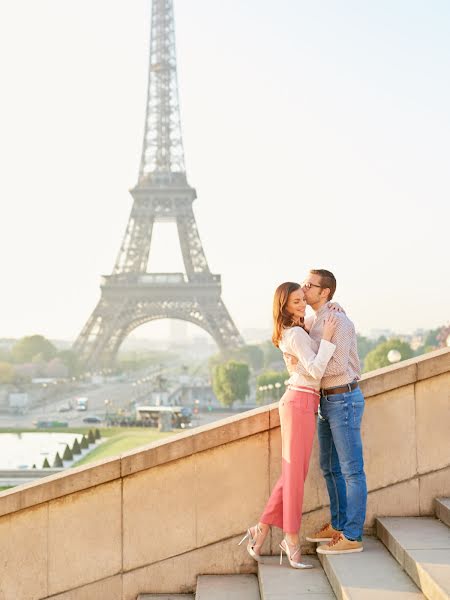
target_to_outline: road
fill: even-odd
[[[30,410],[24,415],[0,415],[0,427],[28,428],[33,427],[33,422],[39,420],[52,420],[67,421],[70,427],[76,427],[84,425],[82,419],[87,415],[96,415],[103,418],[106,411],[105,399],[109,401],[109,410],[114,410],[126,407],[129,401],[135,399],[136,389],[132,382],[124,383],[109,383],[96,387],[87,388],[74,393],[67,397],[61,398],[56,401],[49,402],[43,406],[35,407]],[[80,412],[73,410],[66,412],[59,412],[59,408],[66,405],[77,396],[84,396],[88,398],[88,410],[85,412]]]
[[[128,404],[142,394],[150,390],[151,382],[142,382],[142,375],[140,380],[124,382],[105,383],[101,385],[84,389],[55,401],[49,401],[46,405],[33,408],[23,415],[10,415],[0,414],[0,428],[14,428],[18,429],[33,428],[33,422],[40,420],[55,420],[68,422],[69,427],[78,427],[87,425],[82,420],[88,415],[94,415],[104,419],[107,408],[109,412],[115,412],[121,408],[127,408]],[[199,426],[225,418],[237,413],[229,412],[225,413],[207,412],[193,415],[192,426]],[[80,412],[74,409],[66,412],[59,412],[60,408],[78,396],[88,397],[88,411]],[[158,371],[153,374],[158,374],[162,371]],[[150,376],[147,371],[146,376]],[[140,385],[136,381],[141,381]]]

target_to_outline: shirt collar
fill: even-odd
[[[329,308],[329,303],[327,302],[315,313],[315,317],[316,319],[318,318],[326,312]]]

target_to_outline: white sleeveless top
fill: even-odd
[[[324,373],[330,359],[336,349],[336,345],[328,341],[322,339],[316,352],[317,344],[303,328],[296,326],[284,330],[279,345],[280,350],[284,353],[288,353],[297,357],[299,362],[295,371],[291,376],[289,380],[289,384],[297,386],[304,386],[311,387],[317,390],[320,390],[320,381]]]

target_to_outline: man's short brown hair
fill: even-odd
[[[320,276],[321,279],[320,282],[323,289],[329,288],[330,292],[328,297],[328,301],[332,299],[334,295],[336,288],[336,280],[334,275],[330,271],[322,269],[312,269],[309,271],[311,275],[312,274]]]

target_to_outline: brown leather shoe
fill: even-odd
[[[354,553],[363,551],[363,546],[362,542],[348,540],[342,533],[338,536],[334,537],[332,541],[326,544],[319,545],[317,548],[317,553],[324,554],[333,554]]]
[[[335,536],[340,534],[341,532],[334,529],[330,523],[326,523],[321,529],[313,533],[309,536],[306,536],[306,540],[312,542],[320,542],[331,541]]]

